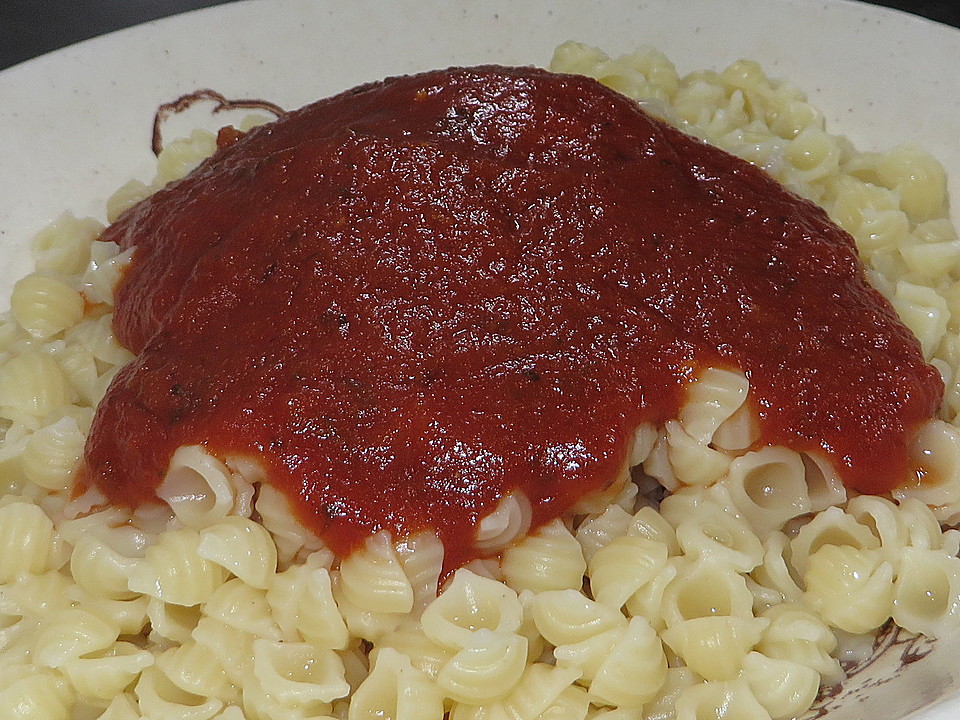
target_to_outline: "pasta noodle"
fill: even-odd
[[[503,551],[502,566],[505,582],[517,591],[528,590],[538,592],[580,587],[587,567],[579,543],[562,522],[556,520]]]
[[[268,586],[277,569],[277,555],[276,546],[263,526],[246,518],[234,516],[225,519],[200,531],[200,540],[197,551],[200,556],[223,567],[250,587],[264,589]]]
[[[534,510],[522,492],[509,493],[476,527],[476,543],[491,555],[442,577],[444,546],[431,531],[397,539],[381,532],[341,560],[303,525],[253,457],[216,457],[201,445],[179,448],[157,493],[161,503],[131,511],[106,506],[94,490],[74,498],[73,482],[96,405],[119,369],[133,358],[112,335],[112,290],[131,253],[97,240],[103,224],[64,214],[33,240],[37,270],[18,282],[0,325],[0,673],[0,717],[57,719],[332,720],[700,720],[704,718],[784,720],[806,713],[822,687],[843,681],[837,638],[845,633],[869,634],[891,619],[907,631],[935,635],[960,628],[960,532],[941,527],[960,519],[960,243],[946,212],[946,181],[941,165],[919,148],[904,146],[885,153],[862,153],[825,129],[823,117],[795,87],[768,78],[753,61],[681,77],[663,54],[647,47],[616,59],[576,42],[558,47],[552,69],[593,75],[679,127],[766,169],[796,192],[819,203],[854,237],[875,286],[887,295],[948,387],[940,417],[923,426],[913,448],[919,472],[886,497],[849,494],[824,455],[756,445],[758,425],[746,374],[709,366],[690,379],[679,417],[635,428],[624,470],[603,493],[580,501],[568,515],[530,531]],[[163,150],[154,182],[131,181],[107,203],[110,219],[195,166],[217,146],[213,135],[199,131]]]
[[[668,547],[662,543],[636,536],[625,535],[615,539],[595,553],[589,562],[587,574],[590,578],[592,595],[597,601],[606,606],[620,608],[638,591],[652,580],[667,564]]]
[[[893,597],[893,567],[882,559],[876,551],[845,545],[826,544],[808,557],[808,567],[804,575],[805,597],[809,603],[830,625],[854,633],[864,633],[876,629],[891,616]]]
[[[798,716],[812,704],[819,689],[820,678],[818,673],[813,669],[792,661],[774,659],[755,651],[747,654],[743,661],[743,675],[756,699],[767,711],[774,720],[786,719]]]
[[[51,337],[80,322],[84,312],[84,300],[80,293],[61,280],[35,273],[20,280],[15,284],[11,298],[11,307],[15,320],[32,336],[41,340]]]
[[[656,632],[645,618],[636,616],[630,619],[625,633],[618,638],[595,673],[589,687],[590,696],[604,704],[627,708],[639,708],[655,697],[666,679],[667,662],[661,642]]]

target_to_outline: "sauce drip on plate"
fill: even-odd
[[[763,443],[822,453],[836,465],[848,486],[863,492],[883,492],[907,479],[909,438],[938,405],[943,384],[889,304],[867,284],[852,240],[817,207],[787,192],[761,171],[651,118],[631,101],[586,78],[526,68],[485,67],[437,71],[363,86],[291,113],[240,138],[233,137],[195,172],[129,210],[102,237],[137,251],[117,290],[116,334],[138,357],[120,372],[100,406],[86,449],[86,475],[112,502],[133,506],[151,500],[177,446],[200,443],[219,456],[246,455],[260,460],[272,484],[288,495],[302,521],[342,555],[382,528],[401,535],[433,527],[445,543],[447,568],[477,556],[473,529],[509,491],[520,490],[532,501],[534,527],[557,516],[622,473],[635,427],[676,417],[690,380],[705,366],[739,368],[748,376]]]

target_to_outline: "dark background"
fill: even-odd
[[[0,70],[27,59],[97,35],[150,20],[194,9],[227,3],[231,0],[0,0]],[[960,0],[878,0],[875,4],[897,8],[948,24],[960,27]]]

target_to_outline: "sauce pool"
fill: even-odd
[[[115,333],[138,357],[116,377],[97,412],[85,453],[84,476],[115,503],[132,507],[152,500],[176,447],[200,443],[219,456],[248,455],[263,464],[270,482],[289,497],[300,519],[342,556],[380,529],[402,536],[429,527],[440,533],[449,569],[479,555],[473,529],[509,491],[520,490],[531,500],[534,527],[562,514],[579,499],[606,486],[624,467],[635,427],[676,417],[689,380],[704,366],[738,368],[748,376],[763,444],[825,454],[856,491],[881,493],[907,480],[909,439],[940,404],[942,382],[892,308],[866,281],[852,240],[812,204],[790,194],[760,170],[655,120],[631,101],[585,77],[493,66],[438,71],[367,85],[305,107],[241,137],[225,136],[219,151],[191,174],[127,211],[101,238],[137,250],[116,291]]]

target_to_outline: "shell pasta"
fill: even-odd
[[[254,459],[213,456],[202,444],[179,448],[157,492],[161,503],[130,511],[108,506],[94,488],[76,497],[73,482],[97,403],[131,355],[111,335],[112,288],[130,255],[97,240],[102,224],[65,214],[34,239],[36,270],[15,285],[9,312],[0,316],[0,698],[0,717],[17,719],[366,720],[699,720],[706,717],[775,720],[804,716],[823,688],[845,679],[838,657],[839,636],[873,633],[891,620],[907,631],[935,636],[960,630],[960,532],[948,528],[960,519],[960,243],[946,213],[946,177],[936,160],[914,146],[863,154],[824,127],[823,117],[794,86],[769,79],[753,61],[681,77],[664,54],[649,48],[616,59],[576,42],[558,47],[551,69],[594,76],[684,130],[760,166],[794,191],[820,204],[856,239],[873,284],[888,297],[944,380],[946,393],[940,417],[925,424],[912,447],[920,471],[886,497],[849,492],[824,456],[774,446],[759,446],[749,378],[727,367],[708,367],[690,379],[679,417],[633,429],[628,468],[597,496],[584,499],[567,516],[531,529],[533,511],[522,491],[510,494],[476,526],[477,542],[489,555],[443,576],[444,545],[430,532],[400,538],[380,531],[342,560],[303,525]],[[110,217],[198,165],[217,146],[212,135],[198,132],[165,148],[155,181],[123,187],[109,203]]]

